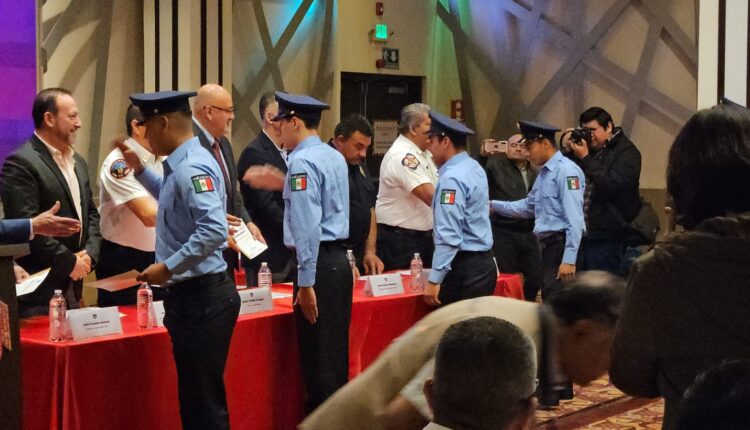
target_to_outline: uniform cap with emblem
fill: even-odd
[[[156,115],[174,112],[182,112],[191,113],[189,98],[197,95],[197,93],[192,91],[159,91],[161,92],[143,93],[135,93],[130,95],[130,99],[134,105],[140,109],[144,119],[145,120]]]
[[[524,140],[534,140],[546,138],[555,143],[555,133],[561,129],[539,122],[519,120],[518,123],[519,128]]]
[[[277,121],[286,118],[290,118],[294,116],[307,120],[315,121],[319,121],[323,110],[329,109],[329,105],[307,95],[298,95],[280,92],[276,91],[275,96],[278,103],[278,113],[271,121]]]
[[[431,124],[429,134],[432,135],[448,136],[454,143],[461,146],[465,145],[467,135],[475,135],[474,131],[470,129],[460,122],[454,119],[448,117],[434,110],[430,110],[429,115],[431,119]]]

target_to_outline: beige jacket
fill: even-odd
[[[306,430],[323,430],[356,428],[363,430],[384,428],[381,417],[385,408],[418,373],[423,367],[431,362],[439,339],[448,327],[457,322],[478,316],[488,316],[500,318],[516,325],[530,337],[536,345],[540,345],[542,337],[539,316],[539,305],[513,299],[491,296],[457,302],[434,311],[418,322],[410,329],[397,339],[360,375],[339,390],[300,424],[298,428]]]

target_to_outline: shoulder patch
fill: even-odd
[[[291,191],[303,191],[307,189],[307,173],[299,173],[297,174],[292,174],[290,177],[290,185]]]
[[[191,176],[191,180],[196,193],[208,192],[212,192],[215,188],[212,180],[209,175],[197,175],[192,177]]]
[[[420,163],[416,156],[410,153],[407,153],[401,162],[402,165],[411,169],[412,170],[416,170]]]
[[[133,171],[124,159],[116,159],[111,165],[109,170],[112,177],[116,179],[121,179],[125,177]]]
[[[566,181],[567,189],[570,190],[579,190],[580,188],[580,181],[578,177],[579,176],[568,176],[567,178],[566,176]]]
[[[456,191],[454,190],[444,189],[446,190],[441,190],[440,198],[440,202],[441,204],[445,204],[454,205],[455,203],[455,199]]]

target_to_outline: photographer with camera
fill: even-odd
[[[627,244],[628,229],[627,225],[638,213],[641,206],[639,190],[639,180],[641,169],[641,153],[619,127],[615,127],[611,115],[601,107],[590,107],[579,116],[579,128],[567,130],[561,137],[562,147],[570,151],[566,154],[579,165],[585,174],[587,187],[584,196],[584,213],[586,221],[587,232],[582,241],[578,259],[579,270],[605,270],[616,275],[627,276],[627,269],[621,270],[622,262]]]

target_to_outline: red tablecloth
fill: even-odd
[[[169,337],[165,329],[137,330],[134,307],[121,307],[124,334],[76,342],[55,343],[48,341],[48,321],[43,317],[23,321],[21,329],[23,394],[23,423],[25,429],[180,429],[176,384],[176,375]],[[225,376],[232,429],[293,429],[302,419],[303,396],[291,299],[276,300],[274,310],[240,317],[234,331]],[[375,359],[389,343],[429,311],[420,296],[408,294],[378,298],[365,297],[360,290],[355,290],[350,333],[350,375],[355,376]],[[523,297],[521,279],[515,275],[500,275],[495,294],[519,298]]]

